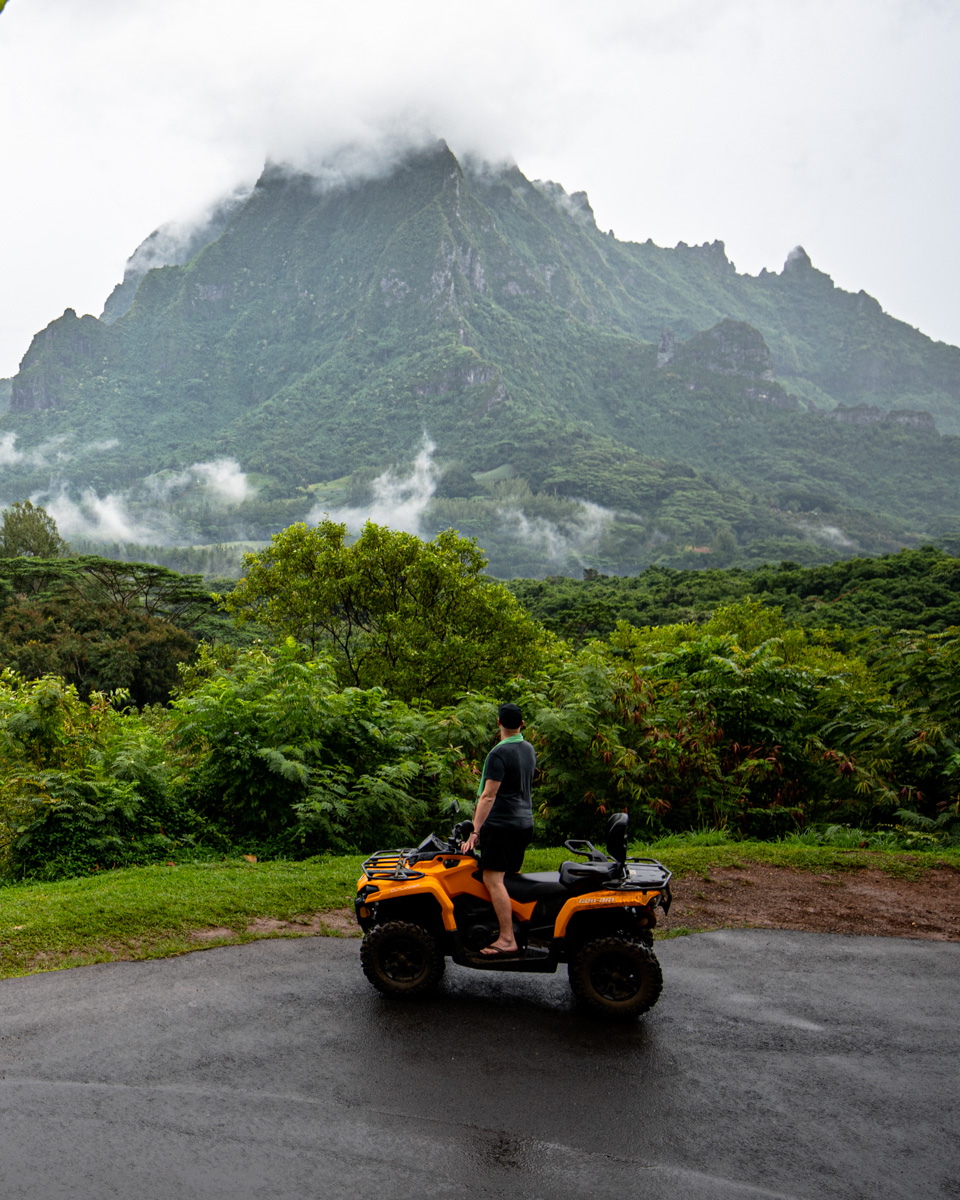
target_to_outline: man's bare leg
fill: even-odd
[[[492,904],[500,926],[500,935],[496,941],[480,952],[489,955],[514,951],[518,949],[514,934],[511,903],[504,882],[504,872],[492,871],[483,871],[483,884],[490,895]]]

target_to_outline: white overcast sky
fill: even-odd
[[[310,164],[354,141],[376,151],[387,139],[432,132],[455,149],[515,161],[526,174],[588,191],[600,226],[626,239],[670,245],[721,239],[740,272],[778,269],[796,243],[840,286],[873,294],[888,312],[941,340],[960,344],[960,240],[958,234],[960,3],[954,0],[453,0],[163,0],[8,0],[0,21],[0,376],[13,374],[33,335],[68,307],[98,315],[129,254],[152,229],[172,219],[188,220],[215,198],[256,177],[266,157]]]

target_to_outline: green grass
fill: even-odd
[[[243,860],[123,869],[51,883],[22,884],[0,887],[0,978],[99,962],[169,956],[205,947],[248,941],[265,935],[247,930],[257,917],[285,920],[351,905],[363,856],[319,860],[248,863]],[[707,876],[710,869],[756,863],[817,872],[875,868],[911,879],[938,865],[960,870],[960,850],[901,852],[755,842],[715,842],[715,838],[693,836],[632,847],[632,854],[661,858],[678,879],[688,874]],[[570,853],[560,847],[529,850],[524,865],[527,871],[556,869]],[[197,942],[196,930],[223,930],[222,934]],[[278,936],[297,936],[292,930]]]
[[[810,846],[765,842],[731,842],[720,845],[699,845],[675,846],[656,844],[636,849],[637,854],[661,858],[674,872],[676,879],[691,874],[703,876],[713,867],[733,867],[749,863],[821,873],[827,871],[845,871],[867,868],[879,869],[890,875],[915,879],[925,871],[938,866],[947,866],[960,871],[960,852],[956,849],[932,851],[896,851],[840,848],[833,846]]]
[[[95,962],[168,956],[199,947],[193,931],[220,927],[229,932],[202,943],[207,946],[252,939],[246,925],[257,917],[288,920],[299,915],[338,908],[351,903],[362,860],[361,856],[320,861],[248,863],[240,859],[217,863],[123,869],[51,883],[23,884],[0,888],[0,978]]]

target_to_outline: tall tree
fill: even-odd
[[[0,521],[0,557],[30,557],[53,558],[66,554],[69,548],[60,536],[54,518],[41,506],[36,506],[29,500],[17,502],[3,511]]]
[[[365,687],[381,685],[400,698],[446,703],[463,691],[493,686],[537,666],[547,635],[504,587],[483,575],[486,560],[475,542],[449,530],[429,542],[368,522],[357,541],[347,546],[345,525],[326,519],[313,529],[299,522],[275,535],[268,549],[246,556],[247,575],[222,603],[240,622],[256,618],[280,638],[290,636],[314,650],[325,648],[331,652],[341,684]]]

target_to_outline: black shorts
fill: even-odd
[[[485,823],[479,832],[476,847],[480,856],[480,869],[509,873],[519,872],[522,866],[525,851],[533,836],[533,827],[522,829],[510,828],[491,828]]]

